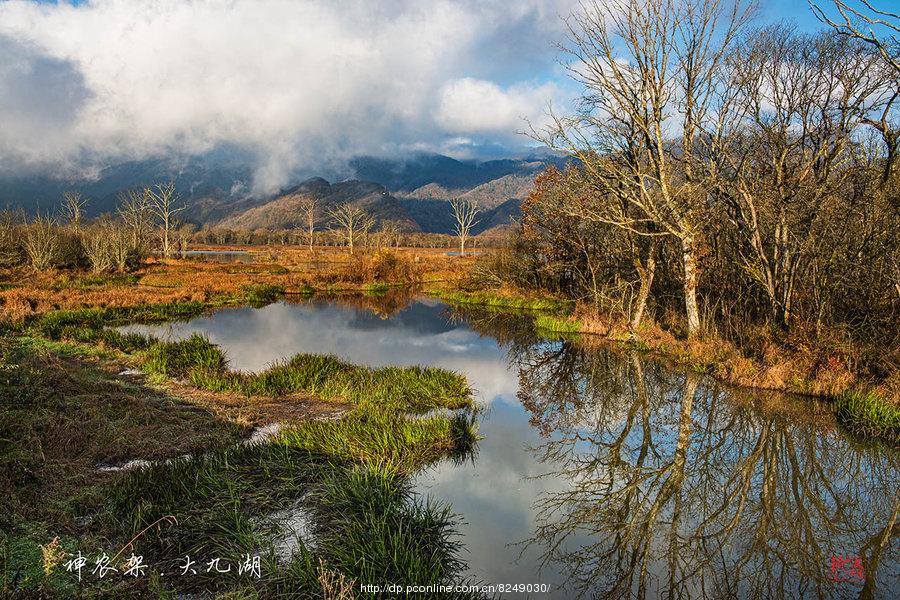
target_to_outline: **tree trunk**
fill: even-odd
[[[638,328],[643,318],[655,273],[656,267],[656,242],[652,241],[644,266],[638,265],[638,270],[641,278],[640,287],[636,304],[632,317],[630,325],[631,330],[634,331]]]
[[[460,257],[464,256],[465,248],[465,238],[464,236],[460,236]]]
[[[168,221],[164,222],[163,241],[163,257],[167,259],[170,258],[169,230]]]
[[[687,238],[682,240],[682,246],[684,269],[684,284],[685,304],[688,328],[688,339],[694,339],[700,337],[700,320],[697,299],[697,268],[695,252],[692,238]]]

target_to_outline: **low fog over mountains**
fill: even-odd
[[[222,227],[234,229],[279,229],[300,226],[299,202],[304,197],[314,197],[324,211],[339,204],[350,203],[365,208],[380,222],[392,222],[404,231],[452,233],[453,221],[448,201],[457,197],[466,197],[477,201],[482,210],[476,233],[507,224],[519,215],[519,203],[531,189],[534,177],[549,164],[562,164],[563,158],[542,156],[482,161],[457,159],[435,154],[419,154],[403,159],[356,157],[349,162],[349,172],[306,178],[273,195],[258,197],[251,193],[253,170],[252,162],[240,152],[223,150],[181,160],[166,158],[123,163],[103,169],[91,178],[63,179],[47,174],[0,177],[0,205],[9,208],[23,207],[28,213],[57,211],[62,192],[76,189],[89,198],[88,213],[92,215],[115,211],[117,193],[125,189],[143,187],[159,182],[174,181],[179,194],[188,206],[183,218],[204,227]]]

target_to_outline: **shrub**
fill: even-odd
[[[56,260],[59,247],[59,238],[57,227],[50,217],[38,216],[24,228],[23,242],[25,253],[32,268],[39,271],[46,270],[53,266]]]

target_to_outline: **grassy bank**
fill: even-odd
[[[504,294],[493,292],[469,292],[457,290],[439,289],[431,289],[426,292],[452,305],[465,306],[474,306],[489,309],[546,311],[561,314],[569,314],[575,305],[572,301],[546,297],[533,297],[511,294]]]
[[[837,417],[842,424],[858,435],[877,437],[900,446],[900,408],[895,404],[888,402],[876,393],[857,390],[847,390],[837,395],[834,399],[834,404]]]
[[[201,336],[195,334],[186,340],[171,342],[147,342],[150,348],[144,353],[143,367],[146,372],[173,377],[185,378],[198,388],[219,392],[238,392],[251,396],[260,395],[275,396],[294,393],[310,394],[325,400],[341,400],[361,409],[371,408],[384,411],[423,411],[434,408],[461,408],[469,406],[471,395],[465,378],[446,369],[390,366],[375,369],[350,364],[328,355],[298,354],[263,371],[250,373],[228,370],[226,358],[220,349]]]
[[[14,500],[4,507],[6,521],[0,544],[0,595],[67,595],[78,594],[167,596],[177,589],[181,593],[224,593],[322,598],[342,585],[348,597],[364,597],[356,583],[450,583],[459,580],[460,565],[450,509],[423,501],[410,492],[407,476],[425,464],[469,451],[475,444],[475,416],[444,413],[413,418],[407,413],[471,406],[470,388],[464,378],[450,371],[417,367],[369,369],[328,356],[300,354],[259,373],[231,372],[220,349],[198,336],[174,343],[110,330],[106,326],[137,321],[152,322],[194,317],[210,307],[201,301],[169,304],[53,311],[7,329],[4,369],[22,376],[8,380],[2,408],[3,439],[18,441],[4,450],[0,464],[4,488]],[[248,396],[310,396],[351,407],[340,421],[294,421],[267,444],[246,446],[233,443],[244,430],[178,398],[167,397],[145,383],[125,384],[112,374],[120,369],[107,361],[139,364],[153,383],[182,378],[198,389]],[[76,583],[54,556],[70,558],[80,551],[94,556],[105,550],[121,564],[132,552],[142,555],[155,572],[146,578]],[[248,553],[261,556],[263,576],[211,574],[184,579],[164,578],[178,569],[175,560],[189,554],[206,559],[216,555],[233,562]],[[108,412],[121,411],[145,424],[149,430],[125,433],[110,415],[91,419],[81,435],[57,441],[54,423],[68,410],[78,418],[91,402],[74,405],[87,394]],[[299,509],[309,516],[316,543],[300,538],[291,554],[280,551],[277,541],[285,535],[279,513]],[[134,459],[168,459],[132,471],[104,474],[95,470],[98,464],[118,464]],[[229,433],[216,441],[201,436],[189,445],[182,429]],[[145,415],[148,396],[161,398],[166,416]],[[50,364],[59,367],[53,371],[71,379],[68,385],[42,379]],[[66,453],[89,456],[73,470]],[[98,393],[91,381],[119,390],[118,394]],[[148,435],[163,447],[147,453]],[[20,409],[16,404],[18,397],[30,397],[32,404]],[[271,300],[267,290],[255,290],[263,301]],[[35,439],[34,447],[23,446],[22,439]],[[192,459],[170,459],[191,452]],[[22,485],[23,475],[35,485]],[[23,361],[35,367],[20,370]],[[201,416],[208,424],[194,423]]]

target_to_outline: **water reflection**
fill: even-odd
[[[673,374],[632,355],[625,361],[601,351],[586,351],[564,342],[550,347],[533,346],[519,351],[521,399],[542,431],[555,434],[533,450],[538,460],[570,483],[564,490],[542,495],[537,504],[537,526],[526,544],[542,549],[544,561],[570,573],[571,589],[590,597],[670,597],[705,598],[890,597],[897,588],[896,520],[899,504],[896,453],[855,447],[837,432],[791,422],[777,413],[763,412],[730,400],[723,390],[692,375]],[[832,573],[832,557],[846,558],[849,563]],[[852,557],[860,557],[866,573],[852,572]]]
[[[484,437],[474,463],[444,462],[417,476],[418,488],[451,503],[464,521],[459,530],[472,578],[493,583],[549,583],[556,587],[549,597],[680,597],[699,598],[889,597],[900,588],[897,545],[899,504],[897,452],[856,444],[835,428],[827,412],[809,401],[735,394],[694,375],[675,372],[640,357],[587,347],[584,342],[541,340],[527,318],[506,314],[452,310],[434,300],[393,299],[360,298],[351,303],[314,300],[306,303],[277,303],[261,309],[229,309],[188,322],[156,327],[133,327],[167,337],[184,337],[200,331],[225,348],[233,368],[260,370],[272,361],[300,352],[329,352],[361,364],[433,364],[465,372],[488,409],[479,429]],[[834,574],[849,581],[833,582],[832,557],[849,561]],[[861,560],[865,572],[852,571],[854,556]]]

